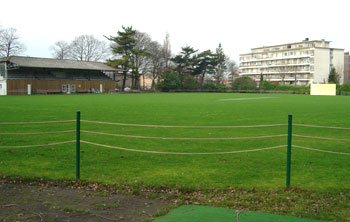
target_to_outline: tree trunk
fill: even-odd
[[[124,71],[123,74],[123,81],[122,88],[122,92],[124,92],[126,81],[127,75],[127,71]]]
[[[154,90],[155,88],[155,79],[153,77],[152,82],[151,89]]]
[[[203,85],[205,76],[205,73],[203,73],[201,77],[200,89],[202,90]]]

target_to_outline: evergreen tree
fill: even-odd
[[[182,47],[182,50],[180,54],[170,59],[174,64],[175,65],[175,69],[177,72],[181,81],[182,83],[184,78],[184,73],[193,75],[194,74],[193,72],[196,65],[196,60],[195,53],[199,50],[196,50],[189,46],[185,47]]]
[[[338,84],[339,82],[339,77],[338,73],[337,73],[335,68],[333,66],[332,68],[329,75],[328,79],[328,83],[333,83]]]
[[[107,37],[106,38],[114,43],[111,45],[112,51],[112,52],[120,58],[117,59],[108,61],[109,65],[116,66],[120,66],[123,70],[123,78],[122,91],[124,91],[127,76],[127,72],[134,67],[132,67],[131,59],[133,52],[134,49],[136,45],[136,41],[135,37],[136,31],[131,27],[133,26],[127,27],[122,26],[123,31],[118,31],[118,35],[114,37],[113,36]]]
[[[262,88],[264,83],[263,75],[261,72],[260,77],[259,88]]]
[[[195,63],[196,61],[195,68],[193,74],[198,75],[200,75],[200,87],[202,90],[204,80],[207,73],[208,74],[214,74],[215,72],[215,67],[217,66],[218,62],[217,58],[215,54],[210,51],[212,50],[207,50],[198,54],[195,58]]]
[[[217,65],[216,64],[215,70],[214,77],[216,81],[216,84],[219,85],[224,77],[224,74],[227,69],[227,65],[226,64],[229,59],[228,56],[225,55],[222,47],[221,44],[221,42],[216,50],[215,56]]]

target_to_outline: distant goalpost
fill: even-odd
[[[310,91],[310,95],[328,95],[335,96],[336,94],[336,84],[311,84]]]

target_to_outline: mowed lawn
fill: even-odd
[[[82,120],[88,120],[118,123],[171,126],[243,126],[281,124],[287,124],[288,114],[293,114],[293,123],[302,124],[350,128],[350,97],[340,96],[333,97],[327,96],[260,94],[202,93],[156,93],[152,94],[119,94],[11,96],[0,97],[0,122],[75,120],[76,111],[80,109]],[[256,152],[208,155],[182,155],[143,153],[107,148],[81,143],[81,179],[89,181],[113,184],[135,184],[142,183],[148,186],[174,185],[186,188],[221,188],[230,187],[273,189],[285,187],[286,161],[286,147]],[[140,150],[164,152],[201,153],[242,151],[286,145],[287,126],[240,128],[179,128],[118,125],[110,125],[82,122],[80,129],[119,135],[101,135],[89,132],[82,132],[81,140],[118,147]],[[342,129],[313,128],[293,125],[293,134],[316,137],[343,139],[342,141],[297,137],[293,137],[293,145],[341,153],[337,154],[320,152],[292,147],[292,169],[291,186],[311,190],[350,190],[350,156],[345,154],[350,154],[350,130]],[[0,148],[0,175],[8,176],[39,177],[50,179],[75,179],[75,143],[31,148]],[[47,144],[75,140],[75,132],[58,134],[22,135],[12,135],[0,134],[0,146],[13,146]],[[25,125],[0,125],[0,133],[52,132],[75,129],[75,122],[65,123]],[[229,138],[271,136],[278,135],[277,137],[221,140],[183,140],[170,138]],[[152,137],[154,138],[138,138],[126,137],[121,135]]]

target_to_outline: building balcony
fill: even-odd
[[[308,82],[312,80],[310,77],[310,79],[306,78],[297,78],[295,81],[295,78],[287,78],[283,79],[279,78],[272,78],[270,79],[265,79],[263,80],[274,82],[287,82],[302,81]],[[257,82],[260,82],[260,79],[258,78],[253,79]]]
[[[258,58],[246,60],[240,60],[240,62],[248,62],[265,61],[270,61],[277,60],[290,59],[307,58],[312,58],[315,56],[311,54],[309,54],[307,55],[290,56],[271,57],[267,58]]]
[[[314,72],[315,71],[306,70],[302,70],[304,71],[287,71],[271,72],[242,72],[238,75],[258,75],[262,74],[264,75],[275,74],[280,75],[297,74],[310,74]]]
[[[240,65],[240,68],[261,68],[278,67],[283,67],[300,66],[308,66],[313,65],[315,64],[307,63],[300,63],[294,64],[294,63],[292,64],[276,64],[266,65],[262,65],[248,66]]]

